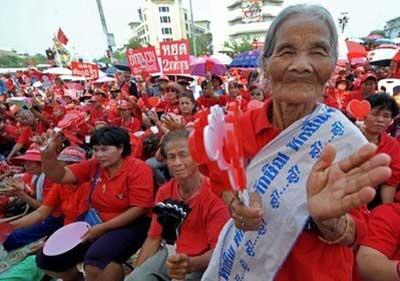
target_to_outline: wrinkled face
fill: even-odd
[[[121,153],[122,155],[123,148],[122,147],[118,147],[111,145],[93,145],[93,154],[96,159],[100,165],[101,167],[106,168],[112,166],[118,162],[122,158]]]
[[[186,97],[180,97],[179,100],[179,109],[181,113],[181,114],[186,115],[191,115],[193,112],[195,105],[190,98]]]
[[[276,34],[276,44],[272,54],[265,66],[265,71],[267,76],[271,81],[272,97],[275,101],[293,104],[315,103],[321,97],[324,86],[330,77],[335,65],[335,60],[332,55],[330,43],[329,30],[326,24],[320,20],[316,19],[309,19],[295,15],[288,19],[281,25]]]
[[[30,174],[36,174],[36,175],[41,173],[42,171],[41,167],[41,163],[36,161],[24,161],[23,164],[26,172]]]
[[[361,84],[361,92],[363,96],[364,97],[366,98],[367,97],[374,94],[376,89],[376,84],[375,80],[371,79],[369,79],[367,80]]]
[[[183,139],[177,139],[169,142],[166,147],[166,162],[169,169],[172,173],[177,179],[185,179],[194,174],[198,170],[198,166],[193,160],[190,154],[187,139],[181,138]]]
[[[386,129],[391,122],[392,120],[392,114],[390,110],[377,108],[373,108],[367,116],[364,121],[365,127],[366,132],[372,134],[379,134]]]

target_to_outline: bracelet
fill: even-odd
[[[345,231],[343,233],[339,238],[333,241],[331,241],[327,240],[320,236],[318,236],[319,239],[325,243],[329,245],[336,244],[340,243],[343,239],[344,240],[348,233],[350,228],[350,220],[347,215],[345,215],[346,223]]]

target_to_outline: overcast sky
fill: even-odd
[[[14,49],[20,52],[26,52],[30,54],[41,53],[51,45],[51,38],[60,26],[69,39],[68,50],[73,48],[83,57],[87,59],[100,57],[104,54],[106,47],[106,41],[101,25],[95,0],[0,0],[0,49]],[[346,36],[351,37],[359,37],[368,35],[369,31],[383,28],[387,20],[400,16],[400,0],[319,0],[310,2],[321,4],[328,8],[336,20],[344,10],[349,13],[350,20],[347,27]],[[109,31],[115,35],[117,46],[124,45],[132,34],[127,23],[138,20],[137,9],[143,4],[144,0],[102,0],[103,7]],[[195,20],[208,19],[210,6],[213,0],[193,0]],[[289,3],[311,3],[308,1],[285,0]],[[183,0],[184,5],[188,6],[188,0]]]

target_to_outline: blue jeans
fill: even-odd
[[[29,227],[18,229],[14,231],[8,236],[6,240],[3,244],[4,250],[10,251],[22,247],[43,237],[50,235],[58,229],[63,226],[63,216],[55,217],[49,216],[48,218],[41,222],[33,225]]]

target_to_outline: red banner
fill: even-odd
[[[97,64],[87,63],[81,63],[76,61],[72,61],[74,62],[71,62],[71,66],[72,74],[76,76],[82,76],[86,77],[90,79],[97,79],[99,75],[99,71],[98,66]]]
[[[153,47],[144,47],[146,48],[132,49],[128,49],[126,53],[128,63],[131,69],[131,73],[134,75],[141,75],[144,71],[150,74],[160,72],[160,68],[159,66],[155,48]]]
[[[181,40],[177,41],[170,41],[160,42],[160,51],[162,70],[163,74],[190,74],[189,65],[190,49],[188,40]]]

